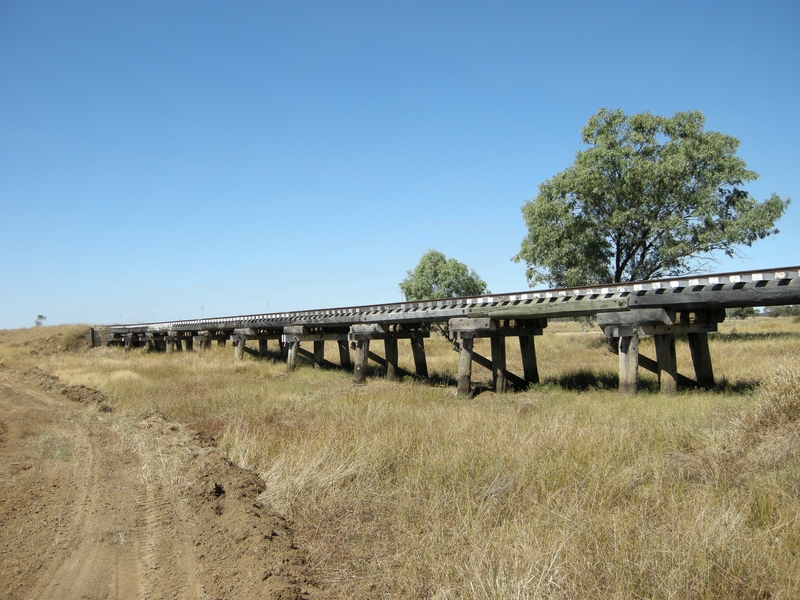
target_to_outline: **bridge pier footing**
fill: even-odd
[[[599,314],[598,323],[609,341],[609,350],[619,354],[619,392],[632,395],[638,390],[638,370],[640,366],[657,374],[661,392],[667,394],[675,393],[679,387],[714,387],[714,377],[708,345],[707,333],[717,331],[717,325],[725,319],[725,309],[714,309],[678,312],[662,308],[639,308],[623,312]],[[679,373],[677,367],[675,340],[676,334],[687,334],[696,380],[691,379]],[[654,335],[656,360],[639,354],[639,337]]]
[[[387,381],[396,381],[409,373],[399,367],[399,354],[398,343],[400,339],[410,339],[414,358],[416,375],[422,378],[428,378],[428,373],[424,345],[424,338],[429,337],[430,333],[426,325],[418,324],[412,328],[407,325],[392,325],[377,323],[371,324],[356,324],[351,326],[347,338],[351,343],[356,352],[354,368],[354,383],[361,383],[365,381],[367,361],[371,359],[384,367]],[[368,342],[374,340],[384,340],[384,358],[369,351],[369,343],[361,356],[362,345],[358,343],[364,341]]]
[[[410,338],[411,345],[415,366],[415,371],[417,376],[423,379],[428,379],[429,375],[427,365],[424,341],[425,337],[422,335],[412,334]]]
[[[350,355],[350,350],[349,345],[347,340],[338,340],[337,343],[339,352],[340,362],[341,367],[345,369],[352,369],[353,365]]]
[[[492,386],[496,393],[504,393],[512,386],[518,389],[524,389],[531,384],[538,383],[539,379],[533,336],[542,334],[548,322],[544,319],[520,320],[497,320],[489,318],[458,318],[450,320],[448,326],[450,338],[453,342],[453,348],[459,351],[457,394],[466,395],[471,393],[472,361],[492,371]],[[520,377],[507,370],[506,353],[506,337],[519,337],[522,355],[524,378]],[[474,338],[490,338],[491,361],[474,351]]]
[[[715,382],[711,358],[709,349],[707,333],[704,332],[700,333],[689,333],[687,337],[698,386],[705,388],[714,388]]]
[[[361,384],[365,383],[370,339],[358,339],[353,341],[353,346],[355,351],[354,368],[353,383],[357,384]]]

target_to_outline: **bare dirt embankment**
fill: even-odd
[[[324,595],[315,588],[287,523],[257,499],[264,486],[258,477],[229,463],[218,451],[190,432],[153,414],[135,420],[114,413],[102,393],[79,386],[63,386],[57,379],[37,370],[21,372],[5,368],[0,370],[0,598],[52,599],[151,598],[262,598],[281,599],[320,598]]]

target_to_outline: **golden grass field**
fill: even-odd
[[[291,520],[297,539],[321,582],[335,598],[800,598],[800,325],[787,318],[760,318],[722,323],[710,343],[718,389],[659,395],[654,377],[642,370],[640,394],[628,398],[615,392],[617,357],[607,352],[600,332],[570,322],[552,323],[536,341],[542,385],[502,396],[487,391],[471,399],[456,396],[453,384],[458,357],[445,340],[433,336],[426,344],[433,383],[383,381],[379,367],[371,371],[366,386],[352,386],[350,372],[314,369],[305,363],[292,374],[275,359],[234,359],[231,346],[200,353],[170,354],[82,347],[80,326],[46,327],[0,332],[0,361],[10,366],[37,366],[71,384],[82,384],[105,391],[117,409],[133,415],[156,411],[214,437],[231,460],[257,472],[268,484],[263,498]],[[678,367],[692,376],[687,344],[678,340]],[[410,348],[401,343],[400,367],[414,371]],[[521,373],[518,350],[509,340],[509,369]],[[472,379],[487,382],[491,374],[475,365]],[[640,351],[653,358],[652,340],[644,339]],[[488,342],[481,340],[475,350],[489,356]]]

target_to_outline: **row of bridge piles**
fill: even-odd
[[[249,328],[230,330],[180,331],[114,334],[107,338],[107,343],[123,343],[126,348],[140,347],[169,353],[177,351],[201,351],[211,347],[215,341],[219,347],[232,342],[236,358],[242,359],[245,353],[263,357],[268,355],[270,341],[277,342],[277,350],[290,371],[295,369],[300,355],[311,360],[315,368],[338,366],[352,371],[354,384],[364,383],[370,359],[384,368],[387,380],[394,381],[407,374],[398,364],[400,340],[409,340],[413,354],[415,375],[423,380],[429,377],[424,340],[430,336],[429,326],[423,323],[409,324],[371,323],[337,327],[291,326],[271,330]],[[717,331],[717,326],[725,317],[724,309],[699,310],[678,312],[662,308],[644,308],[633,310],[598,314],[597,320],[607,339],[609,351],[619,355],[619,391],[630,395],[637,392],[639,367],[651,371],[658,376],[661,393],[673,393],[682,387],[714,387],[714,377],[707,334]],[[534,339],[548,326],[545,318],[531,319],[454,318],[447,323],[448,336],[458,354],[457,392],[468,396],[472,390],[472,364],[477,364],[491,371],[493,389],[499,393],[512,389],[524,389],[530,384],[540,383]],[[688,341],[694,372],[694,379],[679,373],[675,345],[676,336],[685,336]],[[507,369],[506,345],[508,336],[518,338],[522,363],[522,376]],[[655,360],[640,353],[640,340],[647,335],[654,338]],[[491,357],[481,356],[475,349],[474,340],[489,337]],[[338,349],[338,365],[328,361],[325,356],[325,342],[335,342]],[[371,344],[383,342],[383,357],[373,352]],[[313,342],[313,352],[301,347],[301,343]],[[257,342],[257,349],[247,347],[248,342]]]
[[[404,372],[398,365],[398,340],[410,339],[414,358],[416,375],[422,378],[428,378],[428,372],[423,339],[431,333],[422,325],[414,326],[372,324],[338,328],[306,326],[286,326],[280,331],[261,331],[254,329],[236,329],[230,337],[234,346],[235,358],[242,359],[245,353],[257,354],[246,346],[248,341],[258,341],[258,356],[265,357],[268,352],[268,341],[276,340],[281,355],[287,364],[287,370],[291,371],[296,368],[299,357],[310,359],[315,368],[338,366],[325,359],[325,342],[335,342],[338,349],[340,368],[353,369],[355,383],[364,383],[368,361],[372,360],[385,368],[387,380],[397,380]],[[384,341],[384,358],[370,351],[370,341]],[[203,341],[195,347],[203,348],[208,338],[208,333],[191,338],[196,342],[200,337]],[[313,352],[304,349],[300,343],[313,342]],[[351,358],[351,347],[355,352],[355,362]]]

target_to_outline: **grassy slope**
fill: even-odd
[[[376,370],[366,386],[352,387],[348,373],[301,368],[289,376],[279,361],[234,360],[231,348],[190,355],[144,354],[113,349],[55,353],[54,342],[70,348],[80,328],[42,328],[0,333],[0,362],[37,365],[73,384],[80,383],[105,390],[122,409],[138,413],[157,410],[215,435],[232,459],[261,473],[268,485],[266,499],[291,518],[312,562],[337,597],[531,598],[536,597],[689,597],[791,598],[800,596],[800,327],[788,319],[752,319],[724,324],[710,344],[720,390],[705,393],[687,392],[671,397],[646,392],[630,399],[604,388],[615,385],[616,357],[605,352],[600,334],[582,333],[574,323],[554,323],[536,343],[542,377],[550,383],[519,394],[496,395],[487,391],[471,400],[455,398],[452,387],[412,382],[387,383]],[[441,382],[453,379],[457,356],[443,340],[429,341],[429,366]],[[688,347],[678,342],[679,369],[691,375]],[[518,350],[509,342],[509,367],[520,372]],[[410,350],[401,346],[401,365],[412,371]],[[643,388],[655,388],[655,378],[643,374]],[[475,379],[487,381],[490,374],[476,367]],[[653,356],[652,341],[645,341],[641,352]],[[484,355],[490,354],[486,341],[476,344]]]

